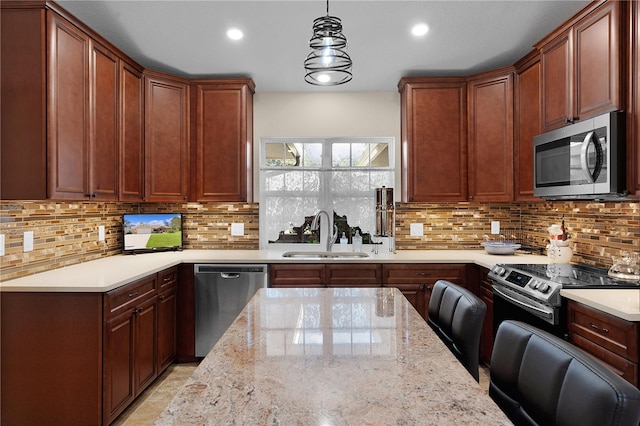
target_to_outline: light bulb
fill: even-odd
[[[327,74],[319,74],[317,77],[317,81],[321,83],[326,83],[330,81],[330,76]]]
[[[322,51],[322,57],[321,61],[323,65],[323,66],[327,67],[332,65],[334,63],[335,59],[335,53],[334,49],[328,48],[323,48]]]
[[[232,28],[227,31],[227,36],[232,40],[239,40],[243,38],[243,32],[240,30],[236,28]]]
[[[416,36],[423,36],[428,32],[429,28],[427,25],[422,23],[423,24],[418,24],[413,27],[412,30],[412,34]]]

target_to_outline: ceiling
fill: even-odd
[[[344,34],[348,40],[347,52],[353,60],[353,80],[339,87],[316,87],[304,82],[303,63],[308,53],[313,19],[326,15],[326,2],[322,0],[282,1],[259,1],[175,0],[171,1],[57,0],[62,6],[146,68],[187,77],[252,77],[258,92],[395,91],[400,78],[404,76],[449,75],[468,75],[512,64],[531,50],[534,44],[590,2],[578,0],[444,1],[427,0],[401,1],[334,0],[329,3],[330,14],[342,20]],[[411,35],[410,26],[422,21],[429,26],[429,32],[419,39]],[[243,40],[233,41],[226,37],[226,30],[233,26],[245,32]]]

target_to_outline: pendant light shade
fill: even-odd
[[[312,50],[307,57],[304,63],[305,71],[305,81],[311,84],[323,86],[331,86],[343,84],[351,81],[352,77],[351,69],[352,65],[352,61],[348,54],[344,51],[347,45],[347,39],[342,33],[342,24],[340,18],[334,17],[329,15],[329,1],[327,0],[327,15],[314,20],[313,25],[313,35],[309,42],[309,44]]]

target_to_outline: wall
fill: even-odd
[[[121,228],[122,214],[126,212],[180,212],[184,214],[183,236],[186,249],[257,249],[259,238],[259,204],[222,204],[214,203],[150,204],[91,202],[0,201],[0,233],[6,236],[6,255],[0,258],[0,280],[5,280],[121,253],[123,237]],[[397,204],[396,212],[397,250],[428,249],[481,249],[480,244],[490,232],[490,222],[498,219],[501,223],[502,233],[509,237],[513,235],[534,246],[541,248],[546,245],[546,229],[550,224],[559,223],[563,214],[568,229],[572,236],[572,243],[575,253],[573,260],[610,268],[613,256],[617,256],[623,251],[640,252],[640,203],[554,202],[533,203],[435,203]],[[22,235],[27,230],[34,230],[34,251],[23,254]],[[424,237],[409,237],[409,223],[424,223]],[[245,235],[241,237],[230,237],[230,227],[233,222],[245,223]],[[98,225],[106,225],[106,240],[98,243]]]
[[[254,97],[254,174],[254,201],[259,200],[259,188],[258,169],[260,162],[260,139],[264,137],[394,137],[396,142],[395,156],[396,184],[396,193],[400,194],[400,96],[399,92],[336,92],[324,93],[286,92],[284,93],[256,93]]]

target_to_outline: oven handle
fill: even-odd
[[[525,303],[521,301],[516,299],[500,290],[494,285],[492,290],[500,296],[513,303],[518,305],[523,308],[527,310],[532,311],[538,316],[551,320],[553,319],[553,313]]]

